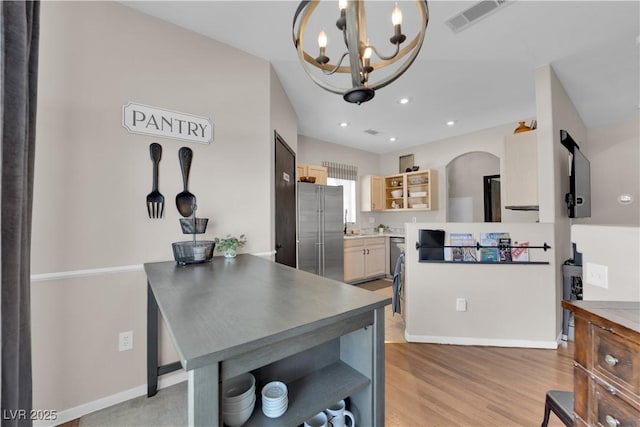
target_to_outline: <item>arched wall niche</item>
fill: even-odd
[[[450,161],[446,167],[447,203],[447,222],[485,222],[485,198],[484,181],[486,176],[500,176],[500,158],[493,154],[481,151],[475,151],[461,154]],[[500,211],[500,191],[499,178],[491,180],[494,189],[491,193],[493,197],[494,206],[497,206],[497,216]]]

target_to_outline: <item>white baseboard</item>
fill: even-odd
[[[32,422],[34,427],[52,427],[74,420],[91,413],[129,400],[147,394],[147,385],[145,384],[108,396],[68,409],[57,412],[57,416],[56,420],[50,421],[37,421]],[[158,389],[163,389],[187,380],[187,372],[181,371],[179,372],[167,374],[158,379]]]
[[[405,339],[409,342],[445,344],[457,345],[478,346],[512,347],[525,348],[557,349],[559,343],[555,341],[510,340],[506,339],[495,339],[468,337],[455,337],[433,336],[414,335],[408,334],[405,329]]]

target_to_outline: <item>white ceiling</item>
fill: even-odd
[[[377,92],[374,99],[359,106],[343,101],[341,96],[330,93],[316,86],[305,73],[297,58],[292,39],[293,17],[298,1],[147,1],[123,2],[128,6],[235,47],[271,62],[298,116],[299,134],[376,153],[383,153],[512,122],[535,118],[534,72],[538,66],[551,64],[588,128],[629,119],[639,114],[640,74],[640,3],[636,1],[536,1],[510,0],[511,4],[456,34],[444,22],[476,3],[469,1],[429,1],[430,19],[423,47],[414,64],[400,79]],[[337,17],[337,1],[333,0],[325,29],[329,36],[328,52],[331,57],[331,44],[339,39],[333,23]],[[378,7],[384,7],[390,16],[393,2],[367,2],[367,15],[370,19]],[[414,9],[413,2],[399,1],[408,26]],[[390,23],[381,27],[382,40],[390,36]],[[412,102],[404,106],[396,102],[402,97],[410,97]],[[375,137],[365,132],[368,128],[380,131]],[[456,126],[446,127],[447,120],[456,120]],[[350,122],[350,127],[340,128],[339,122]],[[369,34],[374,38],[373,25],[368,25]],[[388,141],[391,135],[399,139],[395,142]]]

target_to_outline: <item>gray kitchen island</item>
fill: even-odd
[[[348,399],[359,426],[384,426],[384,306],[390,303],[390,298],[250,255],[241,255],[231,259],[218,257],[207,263],[180,266],[173,262],[148,263],[144,265],[148,283],[147,356],[148,396],[156,394],[158,376],[176,369],[186,369],[188,376],[188,421],[191,426],[222,426],[221,399],[222,382],[246,372],[255,374],[257,394],[265,383],[276,380],[285,382],[289,390],[289,409],[280,418],[271,419],[262,414],[259,395],[253,414],[246,426],[297,426],[315,414],[342,399]],[[158,366],[158,310],[167,328],[180,360],[172,365]]]

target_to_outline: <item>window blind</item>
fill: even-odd
[[[323,161],[321,165],[327,168],[327,176],[332,178],[357,181],[358,177],[358,171],[357,166],[338,163],[333,162]]]

